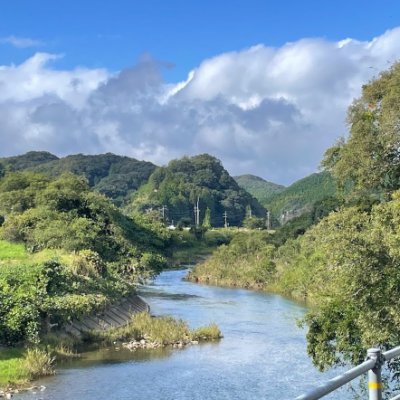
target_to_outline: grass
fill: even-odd
[[[125,326],[104,332],[95,332],[90,334],[88,339],[106,344],[123,341],[138,341],[144,339],[150,342],[165,346],[174,344],[178,342],[182,342],[186,343],[193,340],[202,341],[216,340],[222,337],[221,332],[215,324],[193,330],[190,329],[185,321],[168,316],[154,317],[145,312],[141,312],[133,316],[129,324]]]
[[[25,261],[28,259],[28,255],[25,249],[24,245],[11,243],[3,240],[0,240],[0,263],[3,261],[16,260],[21,261]]]
[[[23,367],[28,373],[30,379],[35,379],[39,377],[46,376],[54,374],[54,370],[53,366],[55,361],[55,357],[47,351],[42,350],[38,348],[34,348],[26,350],[25,356],[23,362]]]
[[[59,259],[63,263],[68,265],[74,262],[74,256],[66,251],[58,249],[47,249],[34,253],[29,253],[23,244],[15,244],[4,240],[0,240],[0,266],[5,265],[10,266],[23,263],[29,265],[39,264],[47,261],[51,259]]]
[[[53,355],[49,352],[38,348],[29,349],[17,348],[0,349],[0,389],[6,389],[10,387],[19,387],[25,385],[30,381],[39,377],[54,374],[54,370],[53,366],[55,359]]]
[[[192,331],[192,340],[203,341],[209,341],[216,340],[222,337],[222,334],[218,326],[214,323],[210,324],[210,325],[198,328]]]
[[[18,348],[11,349],[0,349],[0,388],[5,388],[11,384],[23,384],[29,380],[29,372],[25,369],[23,361],[24,361],[24,354],[25,350]]]

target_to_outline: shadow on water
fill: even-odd
[[[173,350],[172,348],[152,349],[151,351],[139,349],[133,352],[127,349],[121,348],[103,348],[98,350],[85,352],[78,359],[64,360],[59,366],[63,368],[77,368],[93,366],[97,364],[108,364],[121,363],[130,361],[139,362],[145,362],[165,358],[170,356]]]
[[[145,290],[141,289],[140,296],[144,298],[157,298],[169,300],[185,300],[193,298],[199,298],[200,296],[188,294],[174,293],[167,293],[153,290],[149,290],[149,289]]]

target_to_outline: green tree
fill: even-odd
[[[207,154],[202,154],[194,157],[187,157],[177,160],[173,160],[165,167],[159,168],[150,176],[148,184],[141,187],[133,199],[133,206],[138,210],[144,210],[154,206],[159,207],[167,204],[169,217],[175,221],[187,220],[187,218],[193,219],[193,207],[199,198],[199,207],[201,211],[200,220],[204,220],[206,209],[210,208],[211,226],[222,226],[224,222],[222,216],[225,210],[229,215],[229,221],[231,225],[240,225],[245,216],[245,207],[250,204],[255,216],[264,216],[265,210],[251,195],[241,188],[222,166],[219,160]]]
[[[331,214],[296,240],[287,242],[279,251],[279,255],[276,261],[281,274],[279,279],[280,285],[288,295],[300,294],[316,305],[307,314],[305,321],[309,329],[307,334],[308,344],[308,351],[316,365],[322,369],[345,362],[357,363],[365,358],[365,349],[378,345],[386,348],[397,346],[400,341],[400,320],[397,313],[400,308],[400,271],[398,267],[400,234],[400,193],[396,192],[391,201],[373,206],[369,213],[356,207],[350,207]]]
[[[211,222],[211,211],[209,207],[207,207],[205,212],[205,216],[204,217],[202,226],[206,229],[210,229],[212,227]]]
[[[400,187],[400,101],[400,63],[395,63],[389,70],[384,72],[376,79],[363,86],[361,97],[354,101],[348,112],[348,121],[350,128],[350,133],[347,140],[342,139],[334,146],[326,151],[322,165],[333,174],[342,189],[346,189],[359,197],[364,195],[375,196],[392,192]]]

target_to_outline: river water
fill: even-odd
[[[142,350],[135,352],[108,349],[85,353],[82,358],[60,368],[56,376],[41,380],[46,389],[36,393],[29,392],[16,396],[17,399],[36,400],[65,400],[69,399],[84,400],[106,399],[165,400],[208,400],[293,399],[304,391],[320,383],[333,374],[321,374],[313,366],[306,353],[305,331],[297,326],[296,321],[304,315],[305,307],[279,296],[245,290],[213,287],[183,281],[185,270],[163,272],[153,284],[142,288],[140,294],[150,305],[153,314],[162,315],[169,314],[186,320],[193,328],[216,321],[225,336],[220,342],[196,345],[181,349]],[[327,396],[326,399],[351,399],[350,393],[343,390],[334,395]]]

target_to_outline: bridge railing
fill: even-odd
[[[336,377],[331,379],[307,393],[296,398],[296,400],[317,400],[334,391],[367,372],[368,372],[368,382],[369,400],[382,400],[382,387],[381,370],[384,363],[396,357],[400,356],[400,346],[397,347],[383,353],[377,348],[368,349],[366,361],[342,374]],[[400,400],[400,395],[398,395],[390,400]]]

